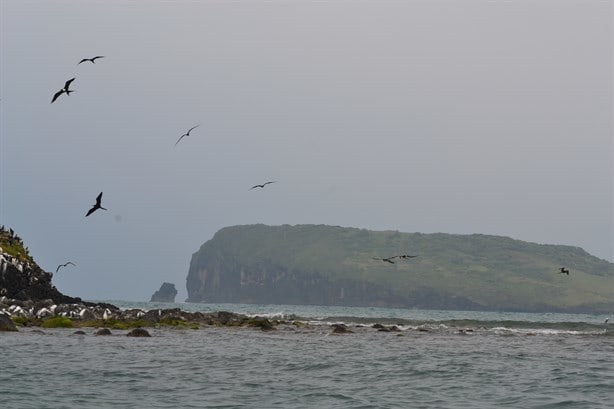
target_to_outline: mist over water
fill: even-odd
[[[564,314],[487,313],[323,307],[221,305],[193,304],[194,308],[204,311],[221,309],[282,316],[294,315],[309,318],[307,326],[281,325],[277,330],[266,332],[251,328],[203,327],[197,330],[151,329],[152,337],[136,339],[125,336],[126,331],[114,330],[111,337],[93,336],[95,329],[86,329],[86,335],[73,335],[73,329],[38,330],[24,327],[19,333],[0,333],[0,342],[3,352],[0,356],[0,392],[7,407],[119,408],[134,407],[171,408],[221,407],[348,408],[370,407],[391,408],[403,407],[478,408],[509,407],[609,407],[614,376],[610,358],[614,352],[614,339],[601,317]],[[404,322],[399,331],[380,332],[370,326],[387,318]],[[329,322],[345,322],[354,333],[333,335]],[[184,304],[150,304],[151,308],[179,306]],[[576,323],[584,321],[585,327],[578,329]],[[126,307],[144,307],[127,303]],[[444,316],[450,321],[441,323]]]

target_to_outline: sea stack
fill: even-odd
[[[164,282],[158,291],[153,294],[149,302],[163,302],[174,303],[176,295],[177,295],[177,291],[174,284],[170,283]]]

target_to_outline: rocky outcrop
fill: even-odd
[[[42,270],[29,255],[27,248],[23,246],[23,242],[10,228],[7,232],[2,225],[0,229],[0,296],[22,301],[35,301],[51,299],[55,304],[66,303],[79,303],[83,301],[79,298],[67,296],[58,291],[51,281],[53,274]]]
[[[127,334],[126,335],[130,337],[151,337],[151,336],[148,331],[142,328],[136,328],[132,330]]]
[[[174,284],[166,282],[164,282],[158,291],[157,291],[151,296],[150,302],[161,302],[174,303],[176,295],[177,295],[177,291]]]
[[[18,331],[17,328],[9,316],[3,313],[0,313],[0,332],[5,331]]]

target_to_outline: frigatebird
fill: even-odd
[[[56,269],[56,273],[58,272],[60,268],[65,267],[69,265],[75,266],[77,265],[70,261],[67,262],[63,264],[58,265],[58,267]]]
[[[269,184],[276,183],[276,181],[269,181],[262,184],[258,184],[253,186],[248,190],[251,190],[257,188],[263,188],[267,185]]]
[[[561,267],[559,272],[557,273],[562,274],[567,274],[569,277],[569,270],[564,268],[565,267]]]
[[[87,213],[85,216],[86,217],[88,216],[98,209],[107,210],[107,209],[102,207],[101,205],[101,201],[103,193],[102,191],[97,197],[96,200],[96,202],[92,207]]]
[[[71,83],[76,79],[73,77],[74,78],[67,80],[63,88],[54,94],[54,95],[51,102],[52,104],[62,93],[66,93],[68,95],[72,92],[74,92],[74,90],[70,90],[69,87]]]
[[[372,257],[372,259],[387,262],[392,264],[396,264],[391,260],[397,258],[402,259],[406,259],[418,257],[417,255],[396,255],[394,256],[389,257],[385,258],[380,258]]]
[[[85,58],[81,60],[78,64],[78,65],[84,62],[89,61],[92,63],[95,63],[95,60],[100,58],[104,58],[104,56],[96,56],[92,58]]]
[[[180,136],[175,145],[175,146],[181,141],[183,137],[188,136],[189,136],[191,131],[196,128],[200,126],[200,124],[195,126],[194,126],[187,131],[187,132]]]

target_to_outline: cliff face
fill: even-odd
[[[408,307],[443,309],[478,309],[524,311],[602,311],[614,308],[614,264],[598,259],[576,247],[539,245],[497,236],[472,235],[468,236],[389,232],[375,232],[359,229],[324,226],[276,226],[253,225],[223,228],[193,255],[187,279],[188,302],[214,302]],[[372,259],[407,253],[419,255],[411,260],[396,260],[394,264]],[[571,276],[567,277],[556,273],[562,265],[571,268]]]
[[[59,292],[51,283],[52,273],[43,271],[29,255],[20,238],[11,230],[5,230],[3,226],[0,230],[0,297],[4,296],[10,299],[25,301],[29,300],[34,301],[51,299],[56,303],[79,303],[81,299],[67,296]]]

